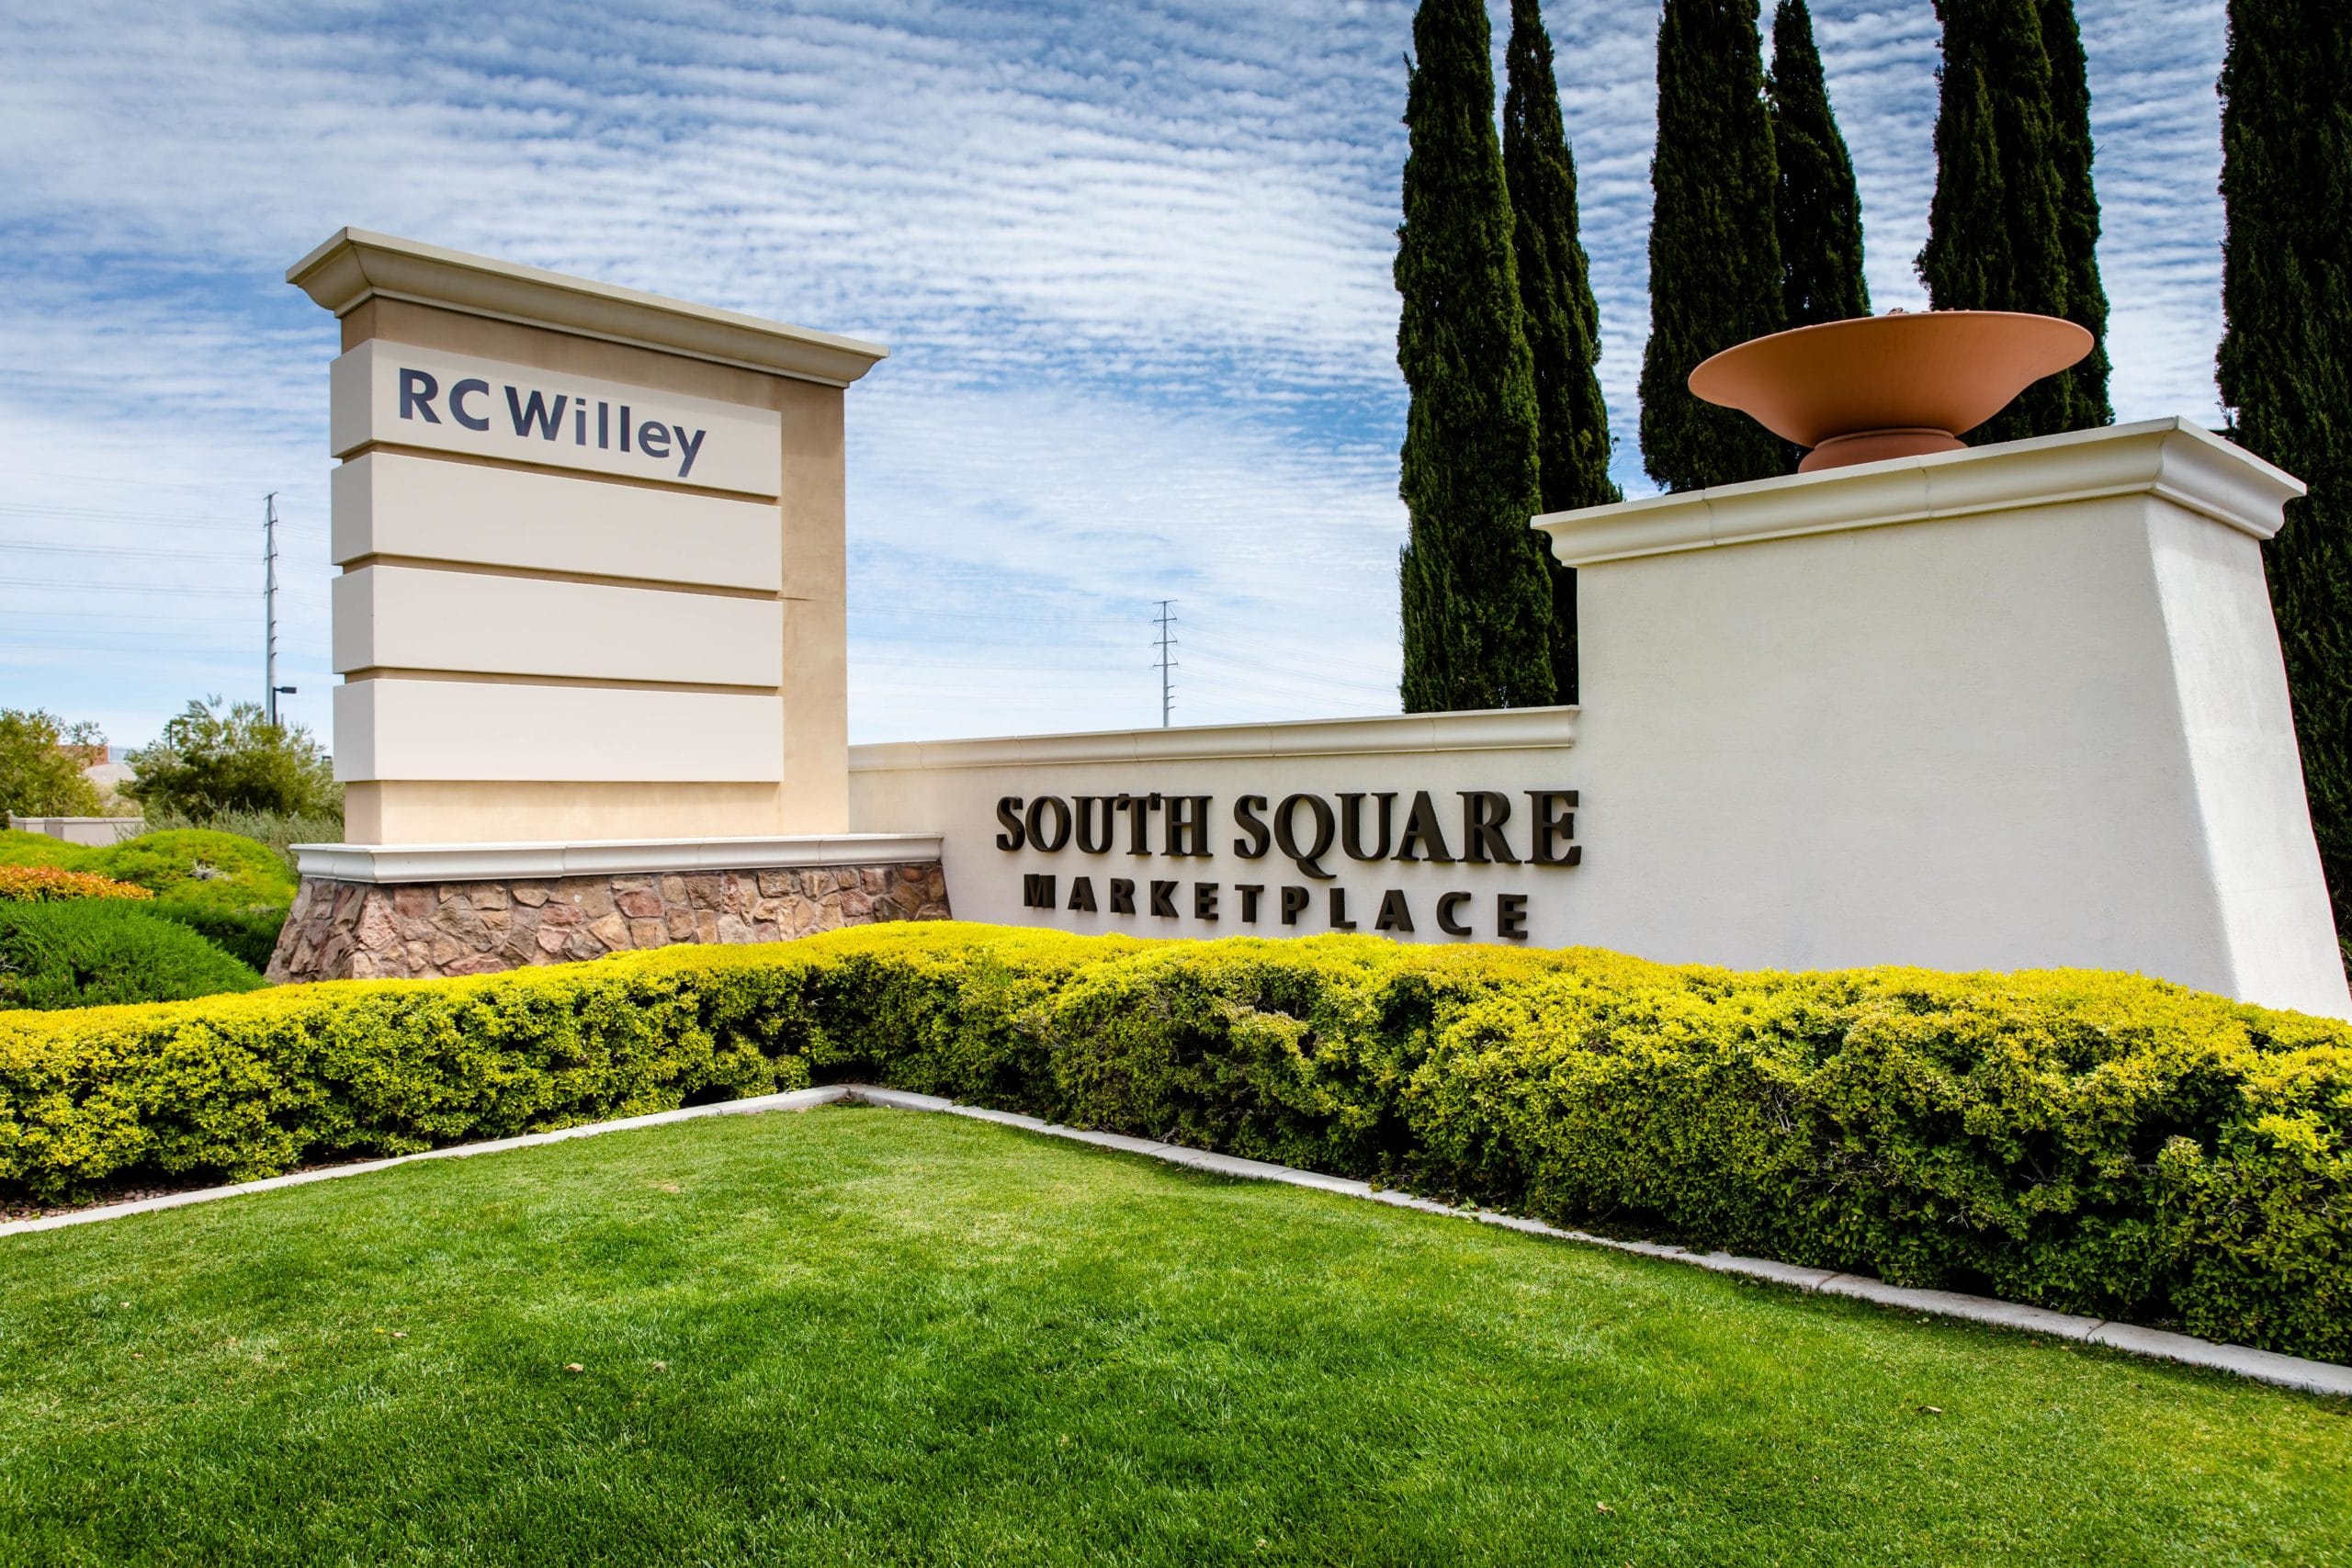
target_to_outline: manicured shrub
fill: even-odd
[[[256,973],[266,971],[288,912],[288,905],[263,905],[243,908],[224,908],[174,899],[160,900],[151,908],[153,915],[184,925]]]
[[[6,829],[0,830],[0,865],[19,867],[44,865],[76,868],[79,857],[88,852],[87,849],[47,835]]]
[[[237,835],[210,829],[182,829],[144,834],[111,846],[93,849],[74,866],[148,887],[167,903],[227,910],[290,906],[298,880],[267,846]]]
[[[134,903],[104,898],[49,903],[0,903],[0,1008],[46,1010],[76,1009],[179,999],[252,990],[264,984],[259,975],[196,933]]]
[[[77,872],[52,865],[0,866],[0,903],[43,903],[85,899],[153,900],[154,894],[143,887],[91,873]]]
[[[278,855],[290,877],[298,873],[293,846],[301,843],[336,843],[345,840],[345,821],[339,809],[295,813],[247,810],[221,810],[198,819],[167,806],[149,804],[142,809],[147,832],[193,829],[209,829],[258,841]]]
[[[5,898],[8,866],[51,868],[51,875],[66,870],[133,886],[158,899],[152,912],[192,930],[248,967],[259,972],[267,966],[297,886],[297,877],[276,851],[245,836],[213,829],[184,829],[147,833],[108,847],[76,846],[42,836],[12,832],[0,836],[0,897]]]
[[[2060,971],[1997,976],[1892,969],[1792,976],[1661,965],[1603,953],[1399,946],[1363,937],[1170,943],[928,922],[863,928],[772,947],[680,948],[458,981],[326,983],[161,1007],[0,1017],[0,1190],[56,1198],[147,1173],[205,1179],[264,1175],[307,1161],[413,1149],[822,1080],[865,1079],[1506,1206],[1590,1229],[1659,1236],[2139,1321],[2305,1354],[2352,1356],[2352,1025],[2251,1007],[2136,976]]]
[[[299,879],[266,844],[232,833],[200,828],[145,833],[109,846],[79,846],[42,835],[13,831],[0,832],[0,866],[48,866],[98,874],[143,887],[170,901],[227,908],[290,905]]]

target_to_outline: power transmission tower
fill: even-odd
[[[1156,640],[1159,652],[1157,666],[1159,671],[1162,699],[1162,728],[1170,728],[1172,705],[1172,689],[1170,671],[1178,665],[1170,659],[1170,649],[1181,643],[1170,637],[1170,628],[1179,621],[1170,612],[1174,600],[1162,600],[1158,602],[1159,607],[1158,615],[1153,619],[1159,631]]]
[[[295,686],[279,686],[276,682],[277,634],[275,598],[277,587],[277,565],[275,491],[266,496],[265,521],[265,708],[266,722],[274,727],[279,723],[277,697],[281,694],[295,694]]]

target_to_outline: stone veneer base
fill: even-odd
[[[779,941],[849,926],[890,920],[951,919],[944,869],[936,859],[885,863],[681,871],[386,884],[305,874],[267,970],[271,982],[475,975],[687,942],[743,943]]]

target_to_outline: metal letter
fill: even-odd
[[[1387,858],[1391,849],[1393,805],[1396,792],[1377,794],[1379,841],[1377,849],[1366,852],[1362,847],[1361,806],[1366,795],[1362,793],[1339,795],[1342,829],[1341,845],[1349,858],[1362,862],[1379,861]]]
[[[1076,819],[1076,845],[1082,853],[1103,854],[1111,851],[1114,833],[1113,815],[1115,807],[1112,797],[1079,795],[1073,797]],[[1098,803],[1102,807],[1100,839],[1092,831],[1092,807]]]
[[[1166,853],[1172,857],[1204,858],[1211,854],[1206,839],[1208,812],[1213,797],[1201,795],[1169,795],[1167,799],[1167,814],[1164,821]]]
[[[1148,841],[1148,812],[1162,807],[1164,796],[1156,792],[1148,796],[1127,796],[1130,812],[1130,854],[1136,856],[1148,856],[1151,853]]]
[[[1557,840],[1574,838],[1574,811],[1578,804],[1578,791],[1572,790],[1555,791],[1527,791],[1536,815],[1531,862],[1539,865],[1572,866],[1580,863],[1581,846],[1570,841],[1563,849]]]
[[[1302,874],[1319,880],[1330,880],[1335,874],[1321,868],[1318,859],[1329,852],[1337,832],[1336,819],[1330,806],[1318,795],[1300,794],[1287,795],[1276,812],[1273,824],[1276,840],[1282,851],[1295,862]],[[1312,846],[1302,852],[1293,833],[1295,808],[1302,804],[1307,806],[1316,829]]]
[[[1508,893],[1498,895],[1498,935],[1505,939],[1523,940],[1527,937],[1526,923],[1527,896],[1523,894]]]
[[[1235,853],[1242,858],[1256,859],[1267,855],[1272,835],[1263,821],[1255,814],[1268,806],[1267,796],[1245,794],[1237,800],[1234,815],[1236,822],[1249,836],[1247,840],[1237,839],[1234,842]]]
[[[1508,796],[1497,791],[1459,791],[1464,803],[1464,860],[1471,863],[1521,863],[1502,829],[1511,815]]]
[[[1429,850],[1427,859],[1433,863],[1453,863],[1454,859],[1443,838],[1431,798],[1427,791],[1417,792],[1395,858],[1402,862],[1418,862],[1423,857],[1415,852],[1417,845]]]
[[[1068,807],[1058,796],[1036,797],[1029,804],[1026,818],[1027,834],[1033,848],[1045,852],[1057,852],[1068,844],[1071,829],[1071,816]],[[1055,827],[1049,841],[1047,832],[1040,823],[1046,807],[1051,807]]]

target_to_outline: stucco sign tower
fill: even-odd
[[[847,835],[843,392],[886,355],[878,345],[347,228],[289,269],[288,279],[340,319],[342,351],[330,372],[334,581],[334,759],[346,793],[347,843],[306,852],[304,894],[274,967],[293,976],[462,972],[674,940],[777,934],[942,904],[935,840]]]

